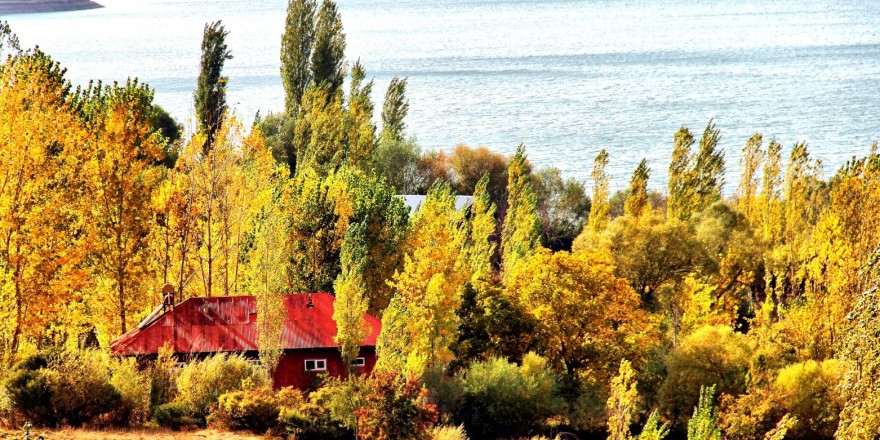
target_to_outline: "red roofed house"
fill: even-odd
[[[137,356],[143,359],[154,359],[164,343],[171,343],[179,359],[195,359],[218,353],[237,352],[256,359],[258,353],[255,297],[251,296],[190,298],[175,306],[159,307],[137,327],[113,341],[110,346],[113,354],[123,356]],[[344,376],[347,372],[334,338],[338,330],[332,317],[334,297],[326,293],[284,295],[287,314],[282,336],[284,352],[274,373],[275,387],[292,386],[307,388],[314,384],[317,376],[323,373],[336,377]],[[364,315],[370,331],[363,342],[359,356],[352,364],[365,374],[370,374],[376,362],[376,340],[381,327],[380,321],[373,316]]]

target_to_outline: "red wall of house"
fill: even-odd
[[[300,389],[315,389],[319,383],[320,376],[325,374],[332,377],[344,377],[347,373],[338,349],[334,348],[288,351],[283,354],[273,376],[275,388],[294,386]],[[365,359],[365,366],[356,369],[363,374],[370,374],[375,366],[376,358],[375,349],[368,347],[363,347],[359,355]],[[305,372],[305,361],[312,359],[326,359],[327,371]]]

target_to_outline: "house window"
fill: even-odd
[[[364,367],[365,365],[365,358],[361,357],[354,359],[351,362],[351,366],[356,367]]]
[[[326,371],[326,359],[312,359],[308,360],[305,360],[305,371]]]

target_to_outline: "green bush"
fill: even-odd
[[[182,428],[196,426],[200,427],[204,426],[201,421],[191,416],[188,408],[186,404],[179,402],[170,402],[156,407],[154,411],[154,418],[158,425],[175,430],[178,430]]]
[[[464,377],[465,403],[459,418],[468,433],[475,438],[515,437],[534,433],[542,428],[547,418],[555,413],[559,407],[559,403],[555,396],[556,380],[546,369],[545,359],[531,353],[525,356],[522,367],[498,358],[472,364]]]
[[[256,388],[269,384],[270,380],[265,370],[253,364],[240,355],[232,355],[220,354],[201,361],[192,362],[180,371],[176,381],[177,393],[176,401],[184,404],[192,417],[204,420],[216,404],[220,396],[230,391]]]
[[[28,420],[35,424],[42,426],[53,426],[57,424],[57,419],[52,404],[52,391],[44,373],[44,369],[33,370],[17,368],[6,378],[5,387],[13,409],[19,412]]]
[[[102,423],[113,420],[112,413],[124,407],[122,395],[112,384],[107,354],[92,350],[64,351],[32,356],[22,361],[8,377],[5,383],[7,394],[13,409],[19,412],[28,420],[38,425],[47,426],[56,426],[63,423],[75,427],[91,422]]]

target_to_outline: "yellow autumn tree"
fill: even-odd
[[[158,302],[160,286],[151,285],[152,273],[156,267],[149,251],[149,244],[154,225],[154,218],[150,201],[159,184],[160,172],[152,165],[164,158],[162,136],[153,129],[150,119],[152,112],[152,91],[135,80],[124,85],[103,86],[99,84],[84,90],[78,98],[82,100],[82,110],[89,127],[89,140],[90,158],[87,169],[88,193],[92,233],[95,246],[91,265],[94,271],[95,289],[89,294],[87,303],[93,310],[94,322],[99,330],[99,337],[105,341],[128,331],[140,313],[146,312]]]
[[[382,317],[382,330],[377,343],[377,351],[380,359],[377,368],[384,371],[403,371],[420,375],[428,369],[444,367],[454,358],[450,346],[455,340],[459,319],[456,312],[461,302],[462,291],[470,275],[466,261],[462,254],[464,234],[461,228],[463,213],[456,210],[454,194],[447,185],[439,184],[432,188],[423,204],[413,216],[404,246],[404,268],[395,274],[391,282],[396,292]]]
[[[88,279],[82,264],[89,250],[84,210],[79,201],[83,200],[80,182],[84,172],[81,146],[85,143],[85,131],[69,105],[69,85],[63,77],[63,69],[48,56],[36,49],[9,58],[0,68],[0,149],[3,159],[0,163],[0,260],[0,284],[0,313],[3,330],[0,334],[4,360],[10,362],[16,359],[23,346],[36,346],[50,326],[58,326],[56,334],[65,335],[78,332],[81,328],[69,327],[85,320],[81,314],[64,313],[70,303],[78,303]]]
[[[607,383],[621,358],[631,359],[640,365],[648,348],[658,339],[652,319],[640,306],[640,300],[627,281],[614,275],[614,268],[611,257],[607,252],[552,253],[545,249],[539,249],[514,275],[506,287],[509,296],[517,299],[527,313],[533,315],[538,324],[537,337],[544,353],[555,367],[569,375],[581,372]]]

